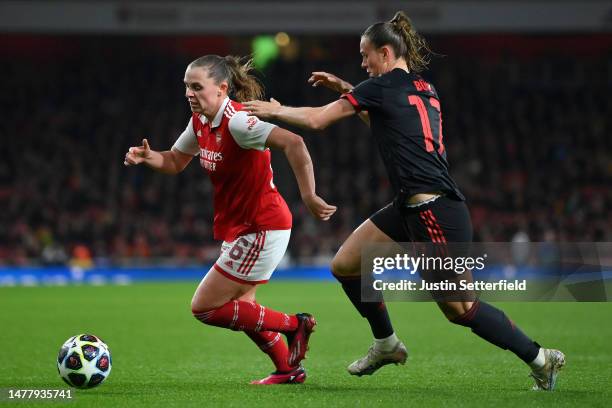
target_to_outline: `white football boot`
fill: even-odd
[[[361,376],[366,375],[371,375],[384,365],[391,364],[400,364],[404,365],[407,359],[408,353],[404,344],[400,341],[396,345],[393,350],[386,352],[378,350],[373,344],[369,349],[367,355],[362,358],[355,361],[346,368],[351,375]]]
[[[565,365],[565,356],[561,351],[553,349],[543,349],[545,357],[545,363],[542,368],[533,370],[530,376],[534,378],[535,384],[532,389],[537,390],[553,391],[556,385],[556,381],[559,370]]]

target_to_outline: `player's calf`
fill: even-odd
[[[297,316],[287,314],[267,308],[255,302],[249,302],[237,300],[233,300],[215,309],[206,311],[192,310],[194,317],[205,324],[240,331],[271,331],[283,333],[290,333],[295,331],[298,327],[298,320]]]

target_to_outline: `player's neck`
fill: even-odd
[[[401,69],[407,72],[408,73],[410,72],[407,66],[407,65],[406,61],[402,59],[397,59],[393,65],[392,65],[390,70],[397,69]]]
[[[204,115],[206,118],[208,122],[212,124],[220,109],[222,108],[223,102],[225,99],[224,97],[217,105],[213,112],[212,113],[208,112],[205,112]]]

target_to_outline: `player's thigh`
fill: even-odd
[[[423,254],[428,258],[447,258],[460,259],[470,256],[470,252],[472,236],[472,227],[469,212],[464,202],[442,196],[434,201],[421,206],[403,209],[404,224],[419,249],[419,253]],[[472,282],[472,276],[470,271],[462,270],[458,272],[444,268],[421,268],[419,272],[421,278],[425,281],[433,283],[442,282],[454,283],[458,289],[452,290],[431,291],[430,294],[446,317],[451,320],[465,314],[471,307],[476,298],[474,291],[460,289],[462,281]]]
[[[241,298],[254,298],[254,294],[256,290],[256,284],[240,282],[232,280],[222,274],[214,268],[211,268],[198,286],[193,296],[191,306],[193,311],[203,312],[215,309],[222,306],[229,301]]]
[[[199,311],[210,310],[221,306],[229,301],[236,299],[251,301],[255,299],[256,285],[267,282],[284,255],[290,238],[291,230],[271,230],[247,234],[237,237],[234,241],[222,243],[221,253],[211,270],[201,282],[194,296],[192,307]]]
[[[220,256],[215,263],[214,268],[229,279],[243,283],[260,284],[267,282],[284,256],[291,234],[291,230],[267,230],[240,236],[231,242],[224,242]]]
[[[473,231],[470,215],[465,202],[452,199],[443,196],[430,203],[420,206],[402,209],[404,226],[414,242],[447,244],[445,243],[468,243],[472,241]],[[465,250],[470,246],[454,245],[450,250]]]
[[[366,219],[357,229],[353,231],[337,252],[332,261],[332,273],[337,276],[355,276],[360,274],[361,268],[361,256],[363,248],[368,245],[374,243],[388,243],[393,242],[393,239],[377,226],[371,219]]]

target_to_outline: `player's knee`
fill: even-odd
[[[464,318],[469,312],[473,305],[473,302],[442,302],[438,304],[440,308],[449,322],[460,325],[466,325],[463,324]]]
[[[212,309],[200,306],[198,306],[194,307],[193,304],[191,310],[194,318],[199,321],[205,324],[211,324],[211,319],[217,309]]]
[[[191,310],[193,315],[200,320],[198,316],[201,316],[202,314],[211,312],[218,308],[219,306],[200,298],[196,299],[194,298],[191,303]]]
[[[334,276],[339,278],[351,276],[359,275],[359,268],[355,268],[354,265],[343,258],[335,255],[331,263],[331,271]]]

